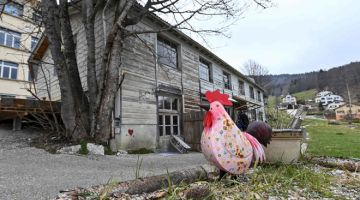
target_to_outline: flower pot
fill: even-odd
[[[270,143],[265,150],[266,157],[266,161],[270,163],[278,162],[289,163],[298,161],[302,153],[306,148],[304,144],[304,139],[306,138],[306,134],[305,130],[301,129],[273,129],[272,139]]]

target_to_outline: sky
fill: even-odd
[[[249,8],[239,20],[233,25],[229,29],[230,38],[219,36],[210,36],[205,39],[209,42],[208,48],[225,61],[237,69],[241,69],[244,64],[247,60],[251,59],[264,66],[268,69],[271,74],[281,74],[286,73],[290,74],[314,71],[340,66],[355,61],[360,61],[360,0],[274,0],[274,6],[264,10],[258,7]],[[211,26],[211,19],[206,22]]]

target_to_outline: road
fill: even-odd
[[[111,178],[118,181],[135,179],[135,171],[138,155],[104,156],[84,156],[60,154],[51,154],[41,149],[34,148],[29,145],[31,138],[36,137],[38,133],[34,131],[22,131],[14,132],[5,127],[0,127],[0,200],[21,199],[32,200],[51,199],[55,197],[60,190],[77,187],[87,187],[93,185],[104,184]],[[139,176],[147,176],[167,173],[166,170],[173,171],[186,168],[189,168],[207,163],[202,154],[197,153],[182,154],[152,154],[142,155],[143,161]]]

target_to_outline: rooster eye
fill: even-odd
[[[216,107],[219,107],[219,104],[216,104]]]

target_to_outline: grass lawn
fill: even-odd
[[[303,125],[307,125],[306,129],[309,134],[309,143],[308,154],[316,156],[326,156],[348,158],[360,158],[360,124],[354,124],[355,128],[349,128],[347,123],[343,123],[340,125],[328,125],[327,120],[306,119],[303,123]]]
[[[296,100],[304,100],[302,101],[309,100],[314,100],[315,97],[317,92],[316,89],[310,89],[312,90],[308,90],[292,94],[294,96],[298,99]]]

